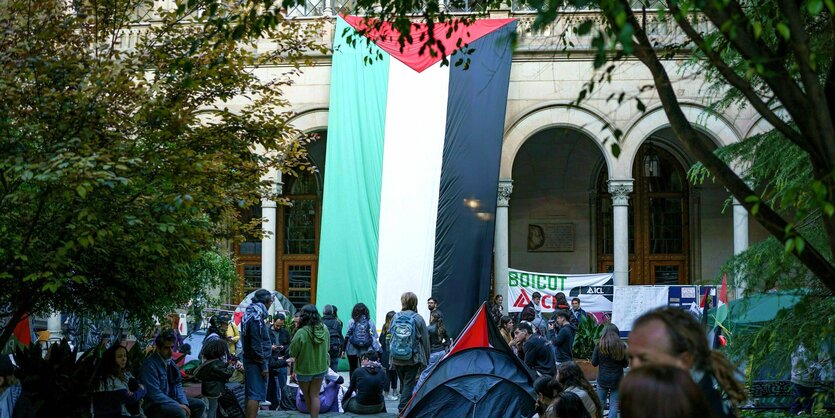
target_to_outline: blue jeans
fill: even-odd
[[[608,418],[618,418],[618,409],[619,405],[618,398],[618,389],[608,389],[598,386],[596,390],[598,398],[599,398],[601,403],[601,407],[605,408],[607,396],[609,399],[609,409]]]
[[[206,418],[217,418],[218,398],[215,398],[207,397],[208,405],[207,414]]]
[[[287,381],[287,367],[271,370],[269,375],[267,401],[271,402],[270,410],[276,410],[280,408],[281,401],[284,396],[285,388]]]
[[[148,418],[186,418],[185,412],[178,406],[174,406],[167,404],[157,404],[145,409],[145,413]],[[188,406],[191,412],[191,418],[202,418],[205,411],[206,405],[202,400],[194,398],[188,398],[189,405]]]

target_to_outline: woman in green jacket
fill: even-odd
[[[290,349],[290,355],[294,360],[296,377],[312,418],[317,418],[320,410],[319,390],[323,379],[327,373],[329,365],[328,349],[329,345],[329,334],[326,328],[322,323],[318,310],[314,305],[308,304],[301,309],[299,326],[291,342]]]

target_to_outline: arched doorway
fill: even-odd
[[[690,282],[689,191],[685,169],[675,156],[659,142],[651,138],[642,145],[633,163],[633,192],[630,196],[629,215],[629,284],[684,284]],[[597,208],[597,226],[598,272],[613,271],[613,247],[612,200],[608,190],[608,170],[603,166],[598,177],[597,186],[598,197]]]

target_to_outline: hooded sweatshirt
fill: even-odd
[[[350,381],[350,385],[345,396],[347,400],[355,391],[358,404],[369,406],[378,405],[384,402],[383,395],[383,391],[387,382],[387,376],[379,362],[368,362],[364,365],[356,369],[352,375]]]
[[[267,308],[261,303],[253,303],[246,308],[242,323],[243,323],[244,349],[244,360],[250,362],[260,365],[261,369],[266,372],[269,368],[269,360],[272,354],[272,350],[269,327],[264,321],[268,314]]]
[[[556,362],[561,363],[571,361],[573,360],[573,355],[572,350],[576,328],[573,324],[568,323],[561,327],[556,335],[552,340],[552,344],[556,347]]]
[[[329,342],[329,333],[324,325],[319,324],[314,327],[308,325],[301,328],[295,333],[290,346],[290,356],[295,358],[295,370],[297,374],[304,375],[314,375],[326,372],[329,367],[329,358],[328,354]]]

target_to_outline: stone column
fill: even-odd
[[[613,222],[614,282],[615,286],[627,286],[629,283],[628,269],[629,271],[628,259],[629,255],[628,236],[628,207],[629,195],[633,189],[633,179],[621,179],[619,180],[608,180],[608,186],[613,202]]]
[[[733,225],[734,255],[737,255],[748,249],[749,244],[748,221],[748,212],[741,203],[734,199],[733,202]],[[735,289],[736,298],[741,298],[746,287],[741,283],[741,278],[742,272],[736,272],[737,277]]]
[[[509,302],[507,296],[509,257],[509,227],[508,214],[509,198],[512,192],[512,179],[500,179],[498,186],[498,195],[496,213],[494,245],[494,290],[496,294],[502,294],[504,302],[503,311],[507,312]]]
[[[263,221],[262,226],[264,233],[262,240],[261,261],[261,287],[268,290],[275,290],[276,270],[276,247],[277,207],[276,202],[269,197],[262,198],[262,213]],[[276,179],[275,185],[277,194],[282,193],[281,173],[276,173],[274,178]]]
[[[61,312],[53,312],[50,316],[47,321],[47,328],[49,332],[49,343],[55,343],[60,342],[63,336],[62,329]]]

